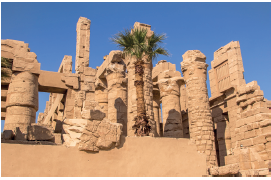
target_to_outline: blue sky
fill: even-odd
[[[1,39],[11,39],[23,41],[29,44],[31,51],[36,53],[38,61],[41,63],[41,69],[49,71],[57,71],[64,55],[71,55],[73,59],[73,73],[76,50],[76,24],[80,16],[85,17],[91,20],[90,35],[90,59],[89,66],[94,68],[101,65],[103,61],[103,56],[109,54],[110,51],[118,49],[115,44],[111,43],[109,39],[113,35],[122,30],[133,26],[135,21],[151,25],[153,30],[158,33],[166,33],[167,37],[164,46],[170,52],[171,56],[169,57],[160,56],[155,63],[160,60],[166,60],[176,65],[176,69],[181,72],[180,63],[182,60],[182,55],[188,50],[199,50],[206,55],[207,59],[205,63],[209,64],[208,71],[210,68],[214,51],[227,44],[232,40],[240,42],[241,50],[245,72],[244,74],[246,83],[256,80],[264,92],[264,97],[271,101],[271,86],[270,82],[271,62],[270,54],[271,48],[271,3],[194,3],[185,3],[181,2],[167,3],[107,3],[109,2],[97,3],[92,2],[86,3],[11,3],[1,2]],[[45,103],[49,98],[49,93],[39,93],[39,110],[37,114],[44,111],[45,107]],[[1,121],[1,129],[2,131],[4,121]],[[209,80],[207,80],[208,87],[209,89]]]

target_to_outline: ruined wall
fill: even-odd
[[[240,46],[238,41],[233,41],[218,50],[214,53],[214,61],[212,61],[212,69],[209,71],[212,96],[209,100],[212,111],[212,115],[215,126],[217,147],[218,161],[221,168],[225,168],[238,165],[240,176],[255,176],[268,174],[268,163],[271,158],[270,155],[269,139],[270,135],[270,125],[271,114],[267,100],[263,96],[263,92],[254,80],[246,85],[243,73],[244,72],[242,59],[240,51]],[[218,174],[219,168],[218,168],[214,174]],[[223,81],[227,82],[229,83],[223,83]]]
[[[221,95],[222,95],[223,91],[226,90],[231,87],[245,84],[244,76],[243,74],[244,70],[243,65],[241,54],[240,45],[238,41],[232,41],[230,43],[214,52],[214,59],[211,63],[212,68],[209,72],[210,83],[211,91],[211,96],[214,97]]]

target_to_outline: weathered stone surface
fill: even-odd
[[[15,71],[28,71],[35,74],[39,74],[40,68],[40,63],[31,63],[27,62],[24,60],[19,60],[19,58],[15,58],[13,62],[12,70]]]
[[[101,120],[106,116],[105,113],[101,112],[103,111],[91,109],[89,110],[83,110],[81,114],[82,114],[82,118],[84,119],[95,120]]]
[[[180,104],[180,86],[182,82],[183,84],[183,77],[160,76],[164,79],[159,79],[158,82],[159,87],[160,91],[160,97],[162,102],[163,120],[163,131],[164,129],[163,136],[165,137],[169,137],[182,138],[183,136],[182,120]],[[160,74],[158,77],[159,78]]]
[[[224,166],[218,167],[217,166],[215,167],[210,168],[209,171],[210,169],[210,174],[213,175],[233,175],[238,174],[239,170],[240,170],[239,165],[237,162],[236,164],[232,164]]]
[[[119,146],[120,144],[120,137],[122,133],[122,124],[118,123],[111,123],[108,119],[98,120],[76,119],[68,119],[64,121],[63,130],[63,135],[64,145],[69,146],[74,146],[78,145],[78,149],[80,150],[87,151],[98,151],[101,149],[108,149],[113,147],[114,146]]]
[[[69,73],[70,74],[65,74],[65,75],[64,77],[63,75],[61,80],[68,86],[70,86],[74,89],[79,89],[79,84],[78,75]]]
[[[207,157],[207,168],[217,164],[216,157],[216,151],[214,143],[215,141],[214,137],[213,124],[210,108],[206,82],[206,73],[208,65],[205,62],[206,56],[198,50],[188,50],[183,56],[183,62],[181,62],[181,69],[183,73],[185,81],[188,99],[187,104],[188,109],[189,125],[190,139],[196,143],[199,152],[206,153]],[[211,135],[205,140],[198,138],[204,135]]]
[[[62,144],[62,140],[61,133],[53,133],[54,137],[53,142],[58,145],[61,145]]]
[[[38,125],[32,124],[32,125],[28,127],[28,140],[51,140],[55,137],[54,136],[51,131],[51,130],[46,127]]]
[[[77,33],[76,53],[75,68],[75,70],[77,74],[80,73],[80,74],[84,72],[84,68],[89,66],[89,56],[90,38],[90,29],[91,21],[88,19],[84,17],[80,17],[77,23],[76,31]]]
[[[123,126],[123,134],[127,136],[127,78],[125,73],[126,67],[126,66],[122,59],[122,52],[120,51],[115,52],[114,50],[114,53],[110,52],[107,60],[111,62],[108,65],[105,72],[105,76],[107,81],[107,85],[108,93],[106,94],[108,98],[108,118],[109,116],[111,122],[114,123],[121,123]]]

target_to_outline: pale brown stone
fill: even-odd
[[[38,125],[34,124],[30,124],[32,125],[28,127],[28,140],[39,140],[37,141],[44,140],[51,140],[55,137],[54,136],[51,131],[51,130],[43,126]]]
[[[206,147],[205,146],[207,142],[199,142],[196,138],[196,130],[200,134],[210,131],[211,149],[213,151],[215,151],[214,142],[213,129],[210,108],[208,98],[206,82],[206,71],[208,66],[205,62],[206,56],[198,50],[191,50],[186,52],[183,56],[183,62],[181,62],[181,67],[184,77],[186,85],[188,100],[188,110],[189,122],[190,138],[195,142],[201,144],[198,148],[200,147],[202,148],[197,150],[204,152]],[[211,158],[208,160],[207,158],[207,166],[210,166],[210,164],[216,164],[216,161]],[[209,122],[205,124],[202,123],[201,127],[196,126],[196,122]],[[198,119],[199,115],[205,118],[199,118]]]

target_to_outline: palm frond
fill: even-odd
[[[153,60],[159,55],[163,55],[168,56],[169,54],[167,50],[159,46],[166,39],[166,35],[164,34],[159,34],[153,33],[151,37],[147,38],[147,29],[143,28],[137,28],[133,29],[123,29],[125,30],[118,33],[111,38],[111,41],[118,45],[118,47],[122,50],[125,55],[129,55],[134,56],[138,59],[142,59],[142,57],[146,55],[148,57],[148,61],[152,61]]]
[[[12,67],[12,61],[9,59],[2,57],[1,58],[1,80],[5,79],[6,78],[10,77],[10,72],[9,72]]]

